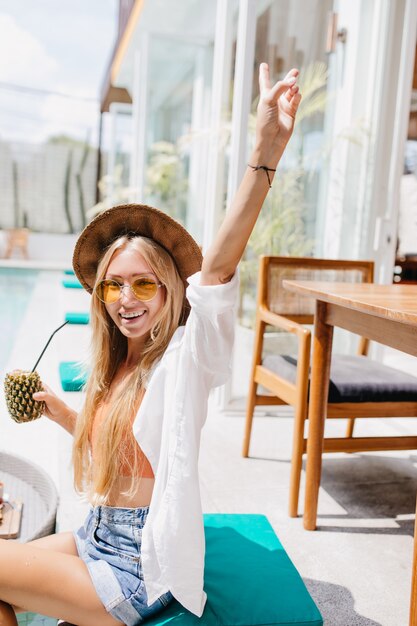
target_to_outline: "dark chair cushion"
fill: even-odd
[[[331,363],[329,394],[328,403],[392,402],[407,401],[417,401],[417,377],[387,366],[363,356],[333,355]],[[286,355],[270,355],[264,359],[263,366],[292,383],[296,383],[296,372],[297,358]]]

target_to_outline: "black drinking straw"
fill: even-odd
[[[51,335],[43,349],[36,363],[31,372],[32,373],[34,372],[43,355],[47,348],[49,344],[56,332],[60,330],[61,328],[67,324],[68,324],[68,321],[66,321],[55,330]]]

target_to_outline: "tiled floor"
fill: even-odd
[[[319,529],[315,532],[304,531],[301,518],[292,519],[287,516],[287,509],[292,429],[292,412],[285,408],[274,414],[260,414],[255,418],[250,459],[242,459],[241,452],[244,419],[242,409],[229,413],[219,412],[212,398],[208,419],[202,435],[200,462],[202,500],[204,512],[247,513],[264,513],[269,519],[323,614],[326,626],[405,626],[408,620],[415,505],[417,481],[417,452],[327,455],[324,461],[319,504]],[[29,458],[43,466],[55,480],[60,492],[59,528],[63,530],[75,529],[82,521],[88,506],[74,496],[71,483],[70,462],[71,437],[44,418],[33,424],[16,425],[7,416],[1,399],[0,416],[1,446]],[[8,367],[21,367],[31,363],[51,331],[60,324],[66,310],[87,310],[89,297],[82,292],[64,291],[57,280],[53,291],[49,290],[45,306],[45,286],[41,283],[33,295],[33,302],[19,333]],[[40,371],[44,379],[59,393],[58,361],[84,358],[88,345],[88,329],[84,327],[66,327],[54,339],[41,364]],[[358,425],[357,435],[372,432],[378,427],[378,434],[417,433],[417,419],[388,420],[363,420]],[[386,352],[388,362],[412,372],[416,369],[416,361],[392,352]],[[75,409],[81,405],[82,394],[67,394],[66,399]],[[340,435],[344,432],[344,426],[333,421],[329,426]],[[242,382],[248,378],[246,370],[241,376]]]

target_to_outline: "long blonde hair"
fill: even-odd
[[[138,449],[132,430],[132,420],[152,368],[162,356],[180,322],[184,300],[184,286],[171,256],[153,240],[143,237],[121,236],[107,249],[98,266],[96,283],[104,278],[113,255],[121,250],[135,250],[142,255],[165,289],[165,300],[145,343],[141,359],[114,401],[99,432],[97,445],[94,451],[94,472],[91,451],[91,440],[94,418],[98,407],[105,397],[117,371],[127,356],[127,338],[120,332],[107,312],[104,304],[93,294],[90,308],[92,332],[91,345],[91,369],[86,387],[85,403],[77,419],[73,448],[74,484],[77,491],[85,493],[96,503],[106,503],[111,490],[120,474],[121,464],[126,464],[133,477],[140,473]],[[133,495],[136,481],[131,481],[132,485],[125,495]],[[129,449],[136,451],[132,458],[125,451]]]

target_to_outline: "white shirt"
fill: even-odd
[[[199,272],[188,278],[187,298],[191,306],[191,311],[185,326],[179,327],[174,334],[163,356],[154,369],[133,426],[135,438],[149,460],[155,475],[154,489],[147,519],[142,536],[142,565],[149,605],[168,590],[187,609],[198,616],[202,615],[206,599],[203,587],[205,544],[198,472],[198,461],[201,429],[206,419],[209,392],[212,388],[224,384],[230,375],[238,286],[237,272],[228,284],[201,286]]]

